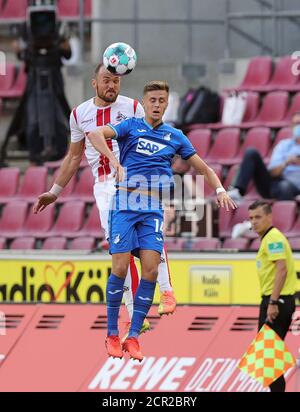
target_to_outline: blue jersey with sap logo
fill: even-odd
[[[128,187],[138,187],[148,189],[169,187],[173,181],[173,175],[171,166],[171,162],[174,156],[178,153],[184,160],[188,159],[197,152],[189,140],[181,131],[166,124],[162,123],[154,128],[147,123],[145,119],[130,118],[116,125],[107,124],[115,131],[120,151],[120,163],[126,170],[126,180],[118,185]]]

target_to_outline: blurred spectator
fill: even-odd
[[[300,112],[295,112],[292,117],[293,135],[291,138],[280,141],[274,149],[267,169],[262,158],[257,150],[253,148],[247,149],[243,158],[237,178],[233,189],[228,192],[229,196],[236,201],[241,200],[245,193],[250,180],[253,179],[258,193],[264,198],[274,198],[278,200],[292,200],[296,196],[300,194]]]

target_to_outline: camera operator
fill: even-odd
[[[2,156],[5,150],[9,137],[18,134],[20,143],[29,150],[29,159],[31,163],[37,165],[41,164],[46,160],[57,160],[63,158],[66,152],[68,144],[69,126],[68,122],[70,111],[64,92],[64,84],[61,71],[62,63],[62,58],[69,59],[71,55],[71,50],[67,36],[63,31],[63,26],[57,22],[57,8],[52,2],[44,0],[29,1],[26,23],[20,29],[19,38],[13,45],[18,58],[24,61],[27,74],[27,83],[25,92],[8,131],[4,149],[2,149]]]

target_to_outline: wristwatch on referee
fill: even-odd
[[[280,300],[277,300],[269,299],[268,305],[277,305],[278,306],[280,302],[278,301]]]

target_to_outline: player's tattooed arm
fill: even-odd
[[[116,133],[112,128],[108,126],[103,126],[105,127],[100,127],[93,131],[88,133],[88,138],[95,149],[101,154],[108,158],[116,171],[116,179],[119,183],[124,180],[124,170],[117,159],[114,154],[108,146],[106,142],[107,139],[111,139],[115,137]]]

